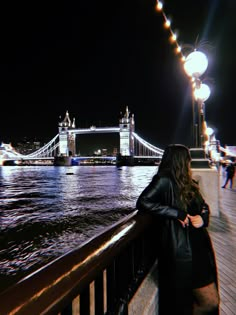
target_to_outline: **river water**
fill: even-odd
[[[156,172],[158,167],[152,166],[119,167],[113,166],[81,166],[65,167],[43,166],[2,166],[0,170],[0,292],[26,275],[63,254],[75,248],[83,242],[94,236],[108,226],[114,223],[134,210],[137,198]]]

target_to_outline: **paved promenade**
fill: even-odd
[[[221,188],[224,182],[224,177],[222,173],[220,176],[220,191],[219,195],[220,205],[220,217],[211,217],[210,226],[209,230],[215,251],[218,268],[221,303],[220,311],[220,315],[236,315],[236,177],[235,177],[232,191],[229,187],[225,189]]]

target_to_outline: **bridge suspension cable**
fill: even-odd
[[[137,133],[133,132],[132,134],[137,141],[146,148],[150,150],[152,152],[158,155],[162,156],[164,151],[164,150],[161,149],[149,143],[139,136]]]
[[[34,158],[39,157],[52,156],[52,153],[58,148],[59,144],[59,142],[55,143],[55,142],[59,136],[59,134],[58,134],[46,144],[38,150],[28,155],[24,156],[25,157]]]

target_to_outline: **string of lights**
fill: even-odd
[[[193,125],[193,143],[195,147],[206,147],[208,142],[208,136],[206,136],[207,124],[205,118],[205,110],[204,101],[207,100],[210,95],[210,89],[207,84],[202,84],[202,80],[200,78],[206,70],[208,66],[208,60],[205,54],[197,49],[196,47],[191,46],[192,52],[185,56],[183,52],[183,47],[178,43],[177,34],[173,30],[171,26],[171,20],[167,16],[164,10],[162,1],[157,0],[156,9],[162,15],[164,22],[164,28],[168,30],[170,34],[170,43],[175,46],[175,51],[180,57],[180,59],[183,65],[183,69],[190,79],[192,87]],[[187,47],[190,48],[190,45],[183,45]]]
[[[188,52],[186,49],[185,53],[188,53],[189,56],[189,50],[191,50],[191,52],[196,51],[198,56],[201,60],[202,61],[199,62],[204,63],[204,67],[207,68],[207,66],[208,62],[206,58],[205,53],[203,54],[202,52],[198,51],[198,48],[188,44],[181,45],[178,41],[178,37],[176,32],[174,32],[171,26],[172,22],[167,16],[164,10],[164,6],[162,1],[157,0],[156,9],[162,16],[164,21],[164,28],[168,30],[170,34],[169,40],[172,45],[174,45],[175,49],[174,48],[175,53],[179,55],[181,61],[185,69],[186,60],[188,56],[185,56],[184,52],[182,51],[187,48],[188,48]],[[189,75],[192,80],[193,86],[193,88],[195,88],[196,82],[196,74],[195,76]],[[206,42],[202,42],[200,46],[210,47],[210,44]],[[196,69],[199,65],[195,65]],[[196,43],[195,46],[197,46]]]
[[[177,37],[178,37],[176,33],[172,30],[171,23],[171,21],[167,16],[163,8],[164,8],[162,1],[157,0],[156,9],[160,14],[162,14],[164,21],[164,28],[168,30],[169,30],[170,36],[170,42],[175,46],[175,50],[176,54],[179,54],[180,56],[181,61],[184,62],[186,59],[182,51],[182,48],[178,41]]]

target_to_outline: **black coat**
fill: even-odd
[[[178,219],[183,220],[186,218],[187,214],[184,210],[177,206],[179,204],[177,187],[168,176],[162,177],[155,175],[150,183],[144,190],[138,198],[136,206],[140,213],[148,213],[154,216],[156,223],[156,229],[157,237],[154,241],[154,247],[158,252],[159,279],[160,307],[160,314],[168,314],[173,311],[178,315],[178,306],[181,314],[191,314],[192,296],[192,254],[191,245],[189,239],[189,227],[183,228]],[[200,214],[203,217],[204,225],[201,230],[205,237],[209,247],[209,253],[212,257],[213,262],[215,263],[214,254],[212,248],[210,239],[205,227],[207,227],[209,222],[209,208],[200,194],[196,198],[192,203],[190,209],[192,215]],[[187,306],[185,313],[184,306]]]
[[[235,173],[235,167],[231,162],[226,168],[227,177],[229,178],[233,178]]]

